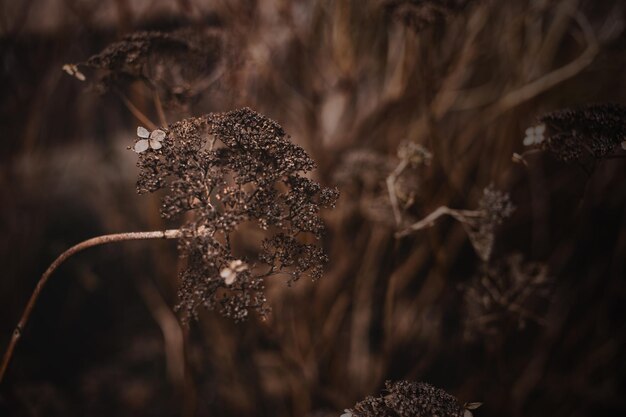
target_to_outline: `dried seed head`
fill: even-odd
[[[537,146],[553,154],[562,161],[583,163],[593,160],[601,159],[614,152],[618,146],[626,141],[626,107],[615,104],[602,104],[589,106],[578,109],[571,109],[561,110],[546,114],[540,118],[541,124],[532,131],[530,137],[528,131],[523,143],[528,146]],[[544,125],[541,132],[535,131]]]
[[[182,227],[184,237],[179,241],[179,250],[187,259],[187,268],[182,274],[179,308],[185,317],[196,316],[199,306],[217,310],[236,319],[244,319],[250,310],[265,314],[264,279],[271,275],[288,274],[290,283],[305,275],[315,279],[320,277],[327,258],[323,251],[315,245],[298,241],[299,237],[307,234],[320,238],[324,230],[319,209],[334,206],[338,191],[323,186],[301,175],[316,166],[303,149],[292,143],[278,123],[246,108],[230,112],[186,119],[170,125],[160,148],[139,154],[140,175],[137,186],[140,193],[165,189],[161,213],[166,218],[176,218],[185,213],[190,220]],[[261,244],[262,250],[256,258],[244,258],[234,255],[230,237],[245,224],[256,223],[261,229],[269,231]]]
[[[376,397],[371,396],[356,404],[353,409],[344,410],[355,417],[390,417],[403,416],[429,417],[433,416],[446,417],[463,417],[465,410],[457,399],[443,390],[426,383],[418,382],[400,381],[396,382],[386,381],[385,386],[386,394]]]
[[[475,0],[386,0],[383,4],[387,11],[394,19],[399,21],[416,32],[420,31],[426,27],[444,22],[448,17],[461,11]]]
[[[465,217],[461,223],[465,229],[476,252],[483,261],[488,261],[492,254],[496,235],[497,227],[507,218],[511,216],[515,209],[511,201],[508,193],[497,189],[492,185],[490,185],[483,190],[483,194],[478,205],[477,216],[469,217]]]

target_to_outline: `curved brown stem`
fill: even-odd
[[[25,308],[19,321],[14,330],[4,355],[0,364],[0,384],[3,379],[13,354],[13,352],[19,340],[43,288],[54,271],[67,259],[73,255],[83,250],[91,247],[109,243],[125,241],[155,239],[176,239],[182,237],[182,232],[176,228],[172,230],[141,232],[133,232],[103,235],[86,240],[71,247],[54,260],[40,278]]]

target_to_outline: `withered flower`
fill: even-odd
[[[352,417],[430,417],[434,416],[443,417],[461,417],[472,414],[467,410],[477,408],[479,403],[472,403],[472,406],[467,408],[460,404],[456,398],[443,390],[422,382],[396,381],[398,382],[386,381],[385,386],[385,394],[375,397],[369,396],[350,409],[345,410],[345,415]]]
[[[385,0],[383,4],[388,13],[396,20],[415,31],[418,32],[429,26],[442,23],[451,16],[462,11],[471,3],[476,0]]]
[[[527,323],[532,322],[542,324],[551,282],[546,264],[534,262],[526,262],[521,254],[513,254],[502,260],[483,266],[480,272],[467,287],[465,291],[465,329],[467,338],[472,339],[478,335],[491,337],[506,333],[507,329],[525,327]]]
[[[208,84],[212,69],[216,67],[221,58],[222,40],[216,31],[200,31],[187,28],[171,32],[151,31],[143,31],[130,34],[120,40],[109,45],[103,50],[79,65],[97,70],[96,85],[103,90],[119,87],[126,82],[140,80],[157,90],[162,99],[168,104],[182,104],[187,100],[201,92]]]
[[[245,107],[231,112],[185,119],[162,129],[168,133],[158,149],[151,148],[139,154],[140,175],[137,186],[140,193],[165,189],[161,213],[166,218],[175,218],[185,214],[187,221],[181,229],[184,233],[178,247],[188,263],[182,274],[179,308],[185,318],[196,315],[200,306],[219,310],[224,314],[237,320],[245,318],[251,309],[263,314],[267,311],[263,280],[273,275],[287,275],[290,283],[304,275],[319,278],[327,258],[323,251],[315,245],[302,240],[307,235],[320,239],[325,228],[319,215],[321,207],[333,207],[338,191],[324,187],[303,175],[316,166],[302,148],[292,143],[277,123]],[[253,257],[235,253],[230,239],[245,224],[256,223],[265,233],[261,252]]]

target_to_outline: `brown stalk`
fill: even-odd
[[[466,223],[469,218],[479,217],[482,213],[477,210],[455,210],[445,206],[441,206],[421,220],[400,231],[395,234],[396,238],[404,237],[416,231],[424,229],[433,226],[435,221],[439,218],[445,215],[449,215],[461,223]]]
[[[14,330],[4,355],[0,364],[0,383],[1,383],[11,360],[14,350],[21,336],[43,288],[54,271],[66,260],[75,254],[85,249],[92,247],[114,242],[154,239],[176,239],[182,237],[182,232],[176,229],[162,231],[132,232],[103,235],[86,240],[75,245],[64,252],[54,260],[40,278],[25,308],[19,321]]]

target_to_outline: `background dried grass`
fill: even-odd
[[[100,233],[164,228],[156,198],[134,195],[135,155],[128,151],[137,123],[115,94],[98,95],[59,70],[64,63],[82,61],[129,31],[143,29],[169,30],[192,25],[219,34],[223,46],[205,91],[186,108],[171,108],[168,121],[187,115],[249,106],[277,120],[319,162],[318,179],[330,185],[346,153],[362,148],[393,156],[399,143],[407,138],[433,151],[433,164],[421,174],[419,199],[413,214],[419,218],[441,205],[472,209],[489,182],[510,191],[518,209],[499,231],[494,258],[521,251],[528,260],[546,263],[554,280],[544,324],[505,329],[494,337],[466,337],[462,288],[481,267],[461,226],[447,219],[425,232],[397,241],[388,223],[372,221],[359,207],[359,195],[346,190],[336,210],[325,214],[329,230],[324,242],[332,261],[323,280],[316,283],[300,282],[289,289],[279,281],[268,292],[273,311],[269,321],[237,324],[208,313],[186,331],[186,378],[181,382],[167,372],[168,354],[162,333],[167,307],[175,304],[178,266],[174,244],[163,242],[130,243],[90,250],[67,263],[55,276],[37,308],[0,393],[0,411],[13,415],[212,415],[331,416],[380,389],[385,379],[423,380],[443,388],[464,401],[484,401],[476,416],[534,416],[619,415],[625,412],[625,333],[626,165],[620,159],[604,161],[589,179],[582,170],[540,154],[529,157],[529,168],[511,163],[512,152],[520,152],[523,132],[542,112],[593,102],[626,102],[625,8],[621,1],[479,1],[419,28],[406,26],[377,1],[128,1],[35,0],[3,3],[2,24],[0,219],[0,347],[4,345],[38,276],[55,256],[75,242]],[[140,83],[130,83],[125,94],[156,121],[150,97]]]

